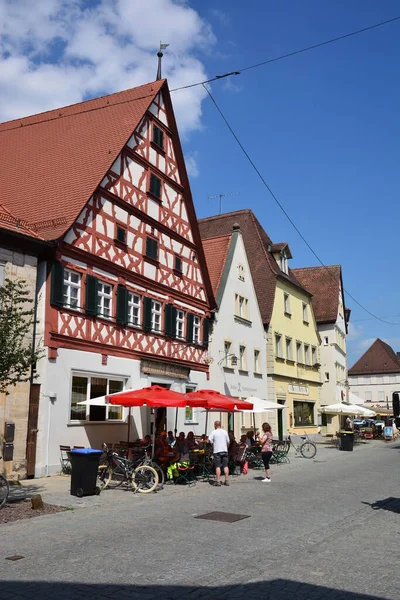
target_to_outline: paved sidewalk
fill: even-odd
[[[1,527],[2,541],[0,548],[0,598],[144,598],[248,599],[254,597],[279,599],[344,600],[379,598],[398,600],[399,594],[396,574],[398,567],[400,530],[399,467],[400,445],[374,442],[349,453],[319,447],[316,460],[292,459],[291,464],[272,467],[272,484],[261,484],[257,471],[234,479],[230,487],[214,488],[205,483],[198,483],[195,487],[171,486],[156,494],[142,496],[123,491],[105,491],[100,496],[82,499],[84,505],[75,504],[76,510],[8,524]],[[75,502],[79,500],[68,496],[68,480],[62,477],[34,481],[27,484],[41,486],[45,501]],[[251,517],[232,524],[195,519],[194,516],[213,511],[247,514]],[[4,559],[14,554],[25,556],[20,561],[11,562]]]

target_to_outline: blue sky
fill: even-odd
[[[325,264],[342,264],[345,287],[368,309],[379,316],[400,315],[397,298],[400,293],[398,273],[398,251],[400,126],[398,116],[399,93],[400,21],[339,42],[211,84],[212,93],[280,201]],[[41,0],[32,12],[30,0],[0,0],[0,55],[1,121],[61,106],[149,81],[155,78],[157,46],[160,40],[171,44],[165,53],[163,68],[172,88],[250,65],[400,15],[398,0],[258,0],[219,2],[204,0]],[[208,199],[209,195],[237,192],[223,202],[224,211],[251,207],[274,242],[288,241],[293,254],[292,267],[311,266],[318,263],[273,201],[241,153],[201,87],[172,94],[191,178],[192,190],[199,218],[217,213],[218,201]],[[376,337],[382,337],[400,351],[400,316],[386,319],[395,325],[369,319],[369,315],[348,299],[353,318],[348,342],[350,366]]]

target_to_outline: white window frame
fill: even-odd
[[[122,390],[124,390],[126,385],[126,378],[112,375],[87,372],[72,371],[71,375],[70,388],[69,411],[69,423],[83,423],[87,422],[94,423],[124,423],[124,414],[122,406],[121,409],[121,417],[118,419],[109,419],[110,408],[114,409],[118,407],[111,405],[106,405],[106,417],[104,421],[90,421],[90,404],[82,405],[86,411],[86,415],[85,419],[75,419],[71,418],[72,400],[72,387],[73,377],[87,378],[86,396],[86,400],[90,400],[91,380],[99,378],[107,380],[106,390],[106,394],[109,394],[110,385],[110,381],[117,381],[122,383]]]
[[[292,338],[286,337],[286,360],[291,361],[293,361],[293,353]]]
[[[239,345],[239,370],[242,371],[247,371],[247,350],[246,346],[242,345]]]
[[[242,264],[238,264],[237,268],[238,272],[238,278],[239,280],[244,282],[245,280],[245,270],[243,265]]]
[[[325,383],[331,382],[330,381],[330,376],[329,372],[325,372]]]
[[[324,336],[324,345],[327,346],[329,345],[329,338],[328,336]]]
[[[316,347],[312,346],[311,349],[311,361],[313,367],[318,361],[317,360],[317,351]]]
[[[254,349],[254,373],[257,374],[261,374],[261,362],[260,360],[261,354],[260,350],[256,349]]]
[[[128,321],[129,325],[136,327],[140,327],[141,319],[141,299],[140,295],[129,291],[128,294]]]
[[[303,322],[307,324],[309,323],[308,312],[308,305],[305,303],[304,302],[302,306],[303,314]]]
[[[179,339],[184,339],[185,316],[185,311],[178,309],[176,313],[176,337]]]
[[[193,322],[193,343],[198,344],[200,344],[200,327],[201,321],[199,316],[194,315]]]
[[[288,274],[288,260],[286,254],[282,253],[281,253],[279,257],[280,267],[281,271],[282,271],[286,274]]]
[[[365,402],[372,402],[372,392],[370,391],[365,391]]]
[[[282,335],[278,333],[275,333],[275,349],[276,357],[279,358],[285,358],[283,357],[282,348]]]
[[[235,294],[235,316],[247,320],[249,320],[248,302],[247,298],[238,294]]]
[[[297,363],[304,364],[303,361],[303,345],[302,343],[297,341],[296,344],[296,357]],[[299,359],[300,356],[300,361]]]
[[[112,319],[113,297],[113,285],[109,284],[102,281],[98,281],[98,295],[97,299],[98,315],[99,316],[106,319]],[[107,300],[109,300],[109,305],[106,309],[105,305]]]
[[[378,390],[378,402],[384,402],[385,400],[385,391],[380,390],[379,392]]]
[[[290,296],[288,293],[284,292],[284,313],[288,315],[291,315],[290,304]]]
[[[308,344],[304,344],[304,354],[305,364],[308,366],[310,366],[310,345]]]
[[[224,340],[224,366],[227,368],[231,368],[231,364],[230,366],[229,361],[230,356],[232,353],[232,344],[230,341],[226,340]]]
[[[69,269],[65,268],[63,278],[63,306],[69,309],[74,310],[80,310],[81,292],[81,280],[82,276],[79,272]],[[77,290],[77,298],[72,300],[76,300],[76,306],[72,306],[71,302],[72,298],[72,290]],[[72,276],[77,276],[78,280],[77,282],[72,281]],[[1,286],[1,280],[0,283]]]
[[[154,332],[161,332],[162,318],[162,306],[161,302],[152,299],[151,308],[151,330]]]

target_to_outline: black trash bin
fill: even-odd
[[[341,450],[346,451],[353,451],[354,439],[354,433],[351,431],[341,431],[340,434],[341,446]]]
[[[102,454],[102,450],[97,450],[90,448],[83,448],[81,449],[72,449],[71,454],[71,465],[72,469],[71,476],[71,481],[70,494],[79,497],[86,495],[100,494],[100,488],[96,485],[97,481],[97,475],[100,458]]]

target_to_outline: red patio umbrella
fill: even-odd
[[[225,412],[234,412],[240,410],[249,410],[249,407],[253,408],[252,404],[220,393],[220,392],[213,390],[199,390],[186,394],[187,402],[200,402],[196,405],[192,403],[192,406],[202,406],[207,409],[205,428],[205,433],[207,433],[208,414],[209,410]]]

